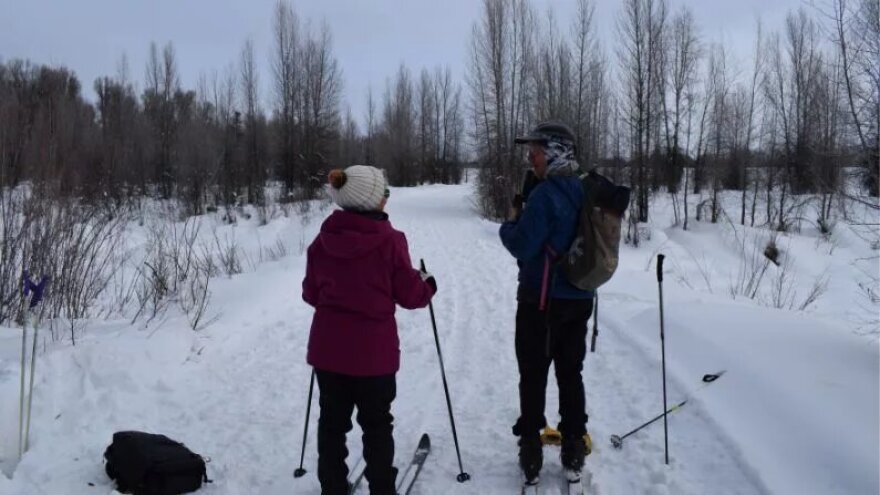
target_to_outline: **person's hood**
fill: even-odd
[[[341,210],[336,210],[324,222],[318,237],[319,241],[328,254],[336,258],[347,259],[354,259],[363,257],[371,252],[390,239],[394,231],[385,213],[364,213]]]

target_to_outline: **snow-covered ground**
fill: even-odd
[[[729,294],[742,270],[742,240],[762,235],[759,231],[693,222],[688,233],[670,226],[671,211],[660,197],[649,236],[638,249],[624,247],[620,271],[601,293],[597,352],[588,355],[584,375],[595,452],[586,460],[593,494],[880,494],[880,360],[873,308],[865,308],[857,282],[863,274],[855,261],[877,254],[841,222],[831,242],[807,231],[778,239],[791,282],[780,280],[796,309],[773,309],[773,282],[782,272],[775,264],[767,267],[765,287],[752,299]],[[317,402],[315,398],[306,457],[307,476],[296,480],[290,475],[298,463],[310,372],[304,358],[312,309],[299,299],[304,262],[300,247],[314,236],[326,211],[314,211],[311,222],[279,217],[263,228],[247,221],[227,228],[247,251],[282,240],[291,253],[234,277],[212,280],[211,324],[196,333],[173,310],[147,327],[124,320],[90,321],[74,348],[68,341],[43,344],[37,365],[30,451],[16,463],[20,329],[0,328],[0,469],[0,495],[111,494],[112,486],[103,471],[102,454],[114,430],[133,429],[165,433],[211,459],[209,474],[216,482],[202,490],[207,494],[317,494],[315,431]],[[423,257],[440,286],[434,303],[465,468],[474,479],[460,485],[428,310],[398,312],[403,355],[394,412],[398,466],[407,462],[422,431],[431,433],[433,451],[414,492],[424,494],[509,494],[517,492],[516,442],[509,430],[518,413],[516,364],[513,349],[516,265],[497,240],[498,225],[480,218],[474,211],[470,185],[393,189],[388,209],[395,227],[406,232],[415,264]],[[663,430],[660,422],[627,439],[622,450],[612,449],[608,436],[624,433],[662,411],[658,296],[654,262],[659,251],[668,255],[664,286],[669,404],[682,400],[698,389],[703,374],[726,369],[726,374],[669,417],[670,466],[663,464]],[[560,467],[556,450],[547,447],[544,472],[552,494]],[[796,311],[818,278],[828,279],[828,291],[804,311]],[[557,390],[549,386],[548,419],[555,423]],[[356,425],[349,439],[353,459],[359,457],[360,436]]]

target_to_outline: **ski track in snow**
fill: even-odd
[[[12,481],[0,476],[2,495],[61,494],[110,494],[112,489],[99,459],[114,430],[139,429],[167,434],[211,459],[207,472],[215,481],[199,494],[318,495],[316,459],[317,385],[313,399],[305,461],[308,476],[294,480],[292,470],[298,466],[310,373],[304,357],[312,311],[299,297],[305,257],[292,255],[231,279],[212,282],[219,320],[198,334],[173,321],[145,331],[121,324],[97,324],[75,348],[58,347],[38,364],[31,451],[18,466]],[[394,189],[389,207],[392,223],[406,234],[415,267],[423,257],[440,286],[433,301],[464,466],[473,479],[461,485],[454,480],[459,471],[447,412],[436,348],[428,311],[397,311],[403,359],[394,406],[397,467],[404,468],[422,431],[431,434],[432,452],[414,489],[415,494],[510,494],[519,492],[516,439],[510,429],[518,414],[517,371],[514,349],[516,264],[499,243],[498,225],[478,218],[467,187],[431,186],[412,189]],[[662,421],[625,440],[623,450],[612,450],[608,436],[625,433],[656,414],[662,407],[660,360],[630,333],[657,309],[655,278],[635,262],[624,267],[600,298],[600,332],[596,353],[587,353],[584,375],[594,452],[587,459],[591,494],[768,494],[759,475],[696,400],[669,417],[671,464],[664,467]],[[564,487],[557,447],[546,447],[542,493],[555,493]],[[669,404],[675,403],[697,384],[683,382],[672,371],[668,379]],[[17,396],[17,373],[11,360],[0,384],[3,398]],[[546,417],[555,425],[558,394],[551,370]],[[360,456],[360,431],[356,423],[349,437],[350,467]],[[3,425],[0,438],[14,439],[17,425]],[[16,406],[0,406],[4,418],[17,418]],[[12,455],[15,446],[0,446],[0,454]],[[309,242],[318,226],[317,219],[307,229]],[[649,328],[642,333],[659,334],[659,329]]]

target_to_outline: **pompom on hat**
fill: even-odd
[[[387,182],[383,171],[374,167],[362,165],[353,165],[343,170],[339,169],[332,170],[328,175],[329,191],[331,198],[336,204],[344,209],[363,211],[370,211],[379,210],[383,199],[387,197]]]

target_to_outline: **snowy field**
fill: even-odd
[[[587,355],[584,378],[595,452],[587,458],[591,493],[606,495],[633,494],[880,494],[880,353],[876,313],[858,285],[878,270],[875,249],[842,220],[829,240],[806,226],[800,234],[779,236],[782,264],[765,266],[761,257],[750,258],[757,245],[762,252],[765,232],[691,221],[690,232],[671,226],[672,211],[666,196],[658,196],[647,238],[639,248],[623,248],[621,269],[601,292],[597,352]],[[90,320],[74,348],[68,340],[41,342],[35,388],[30,451],[17,462],[20,329],[0,327],[0,495],[109,495],[113,487],[103,471],[102,454],[114,431],[132,429],[164,433],[212,460],[207,470],[215,482],[198,493],[221,495],[317,495],[315,398],[306,455],[307,476],[295,480],[290,473],[298,465],[310,371],[304,360],[312,310],[299,297],[305,262],[302,252],[330,210],[313,208],[308,221],[282,216],[259,228],[253,220],[226,227],[215,217],[202,218],[236,240],[252,262],[246,273],[212,280],[208,324],[196,333],[174,308],[148,325],[128,319]],[[473,206],[471,185],[393,189],[388,208],[393,224],[407,234],[414,263],[423,257],[440,285],[434,303],[465,468],[474,478],[464,485],[454,481],[458,470],[428,311],[397,311],[403,356],[394,407],[398,467],[407,462],[422,431],[432,435],[433,452],[414,491],[419,494],[514,494],[519,486],[515,439],[509,431],[518,414],[517,375],[513,341],[516,265],[498,241],[498,224],[480,219]],[[696,391],[704,374],[726,369],[726,374],[669,417],[671,465],[663,464],[663,430],[660,422],[627,439],[622,450],[612,449],[608,436],[626,432],[662,411],[658,295],[654,261],[659,252],[667,255],[664,286],[669,403],[676,403]],[[562,477],[556,449],[547,447],[543,474],[545,493],[558,493]],[[732,295],[751,265],[763,268],[762,284],[752,297]],[[281,240],[290,252],[276,261],[258,262],[260,250]],[[547,419],[556,423],[556,385],[549,386]],[[360,435],[356,425],[349,440],[353,461],[359,457]],[[816,301],[799,310],[816,285],[828,287]],[[133,248],[146,237],[134,225],[129,240]]]

